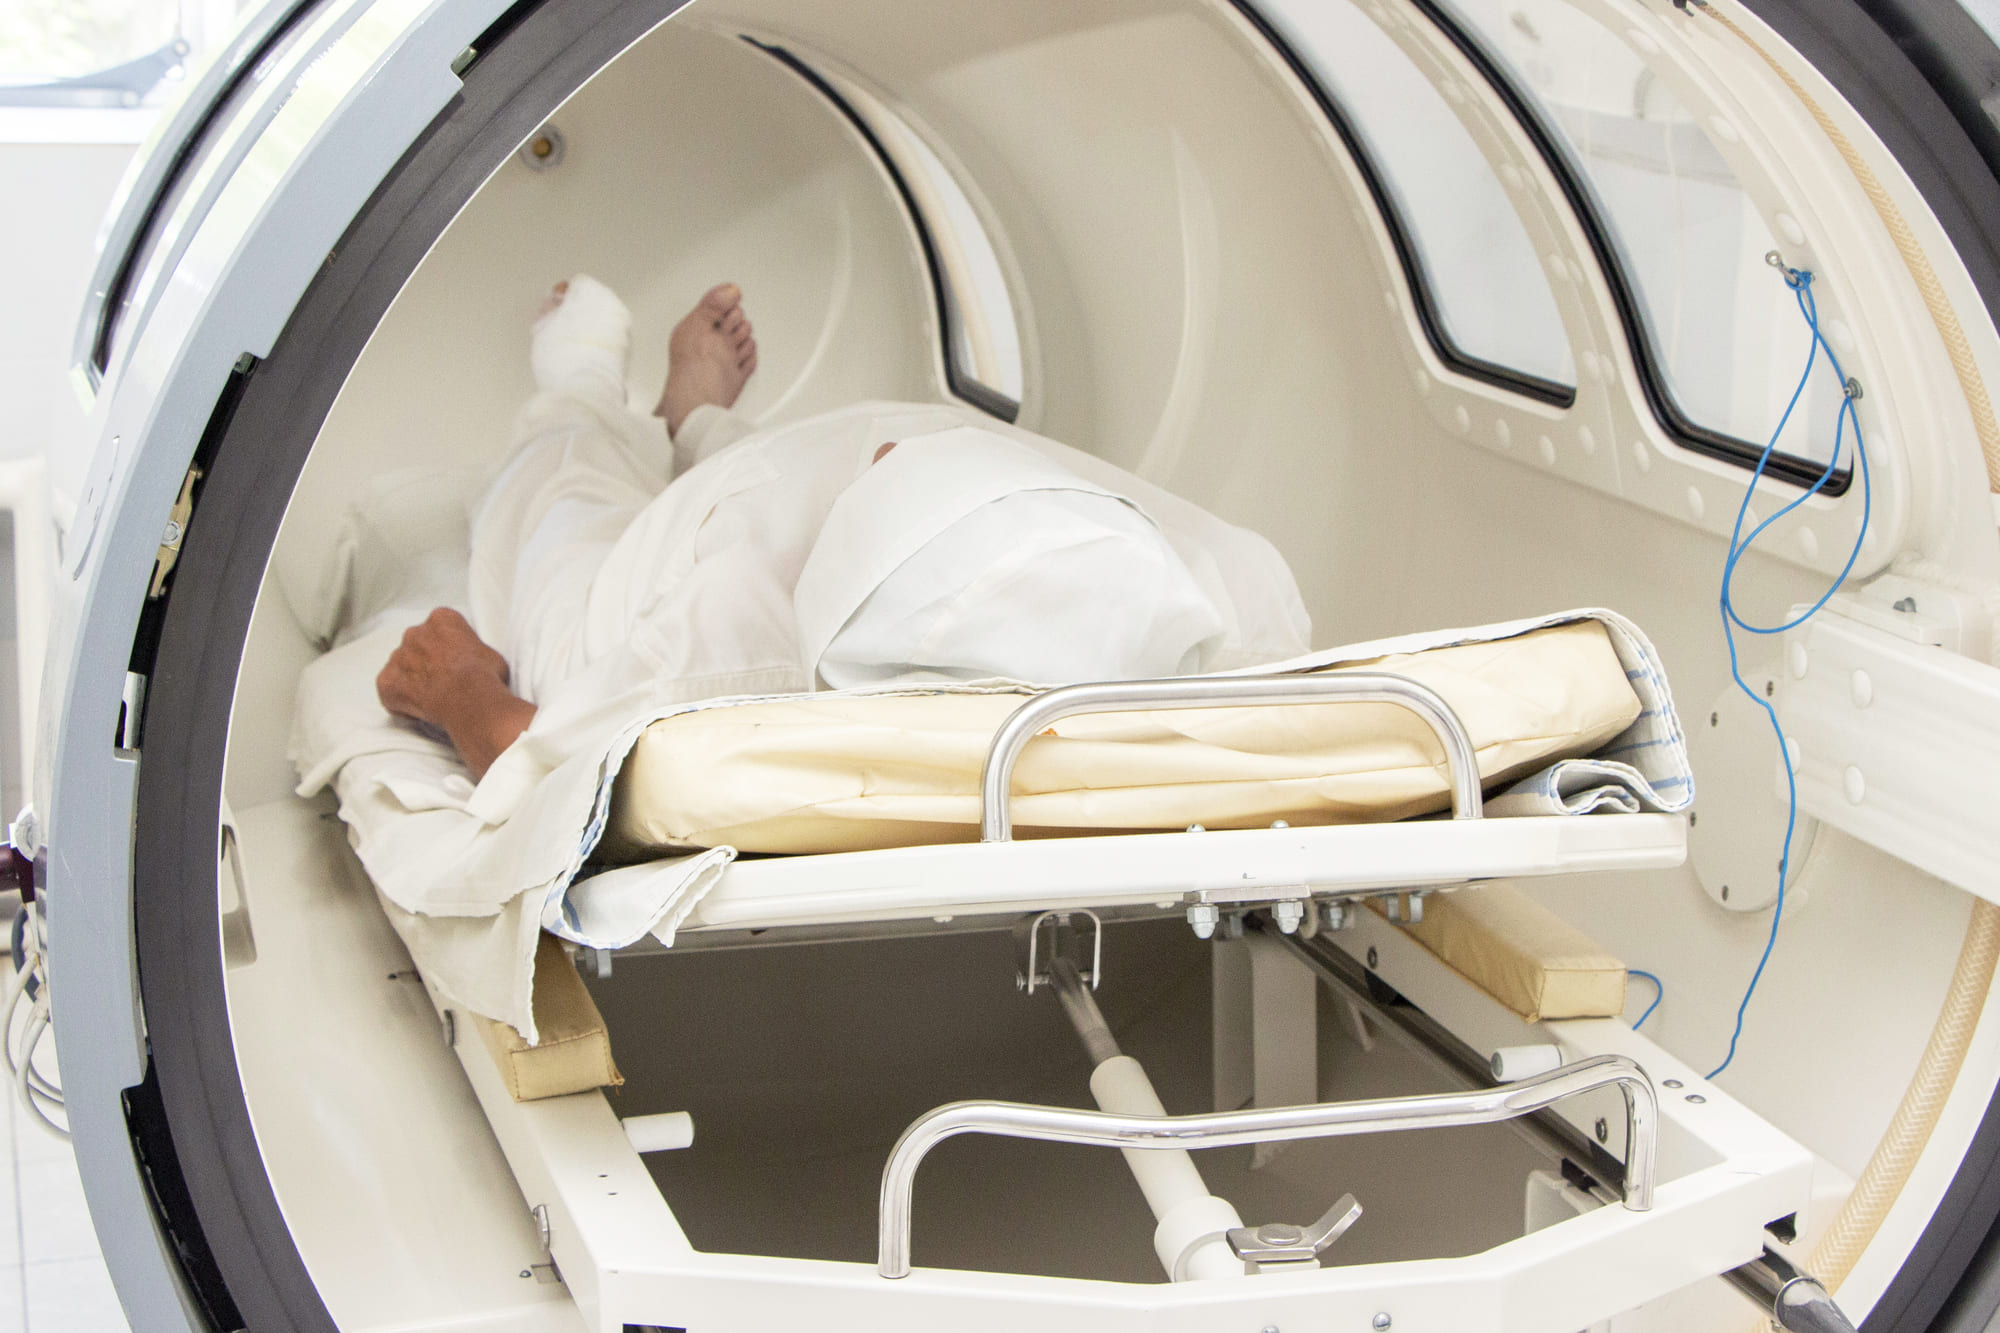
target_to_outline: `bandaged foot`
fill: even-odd
[[[620,298],[601,282],[580,273],[556,286],[542,305],[531,333],[531,365],[537,387],[544,391],[564,391],[623,400],[626,362],[629,346],[630,314]]]
[[[670,338],[668,376],[654,414],[665,419],[670,435],[677,435],[688,415],[697,408],[708,404],[725,409],[733,405],[757,365],[757,347],[749,320],[742,309],[740,289],[733,284],[721,284],[705,294],[690,313],[677,324]]]

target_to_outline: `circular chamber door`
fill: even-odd
[[[163,175],[128,264],[84,353],[96,368],[101,444],[65,548],[69,603],[48,690],[51,736],[37,798],[48,814],[45,870],[71,1115],[95,1215],[127,1306],[160,1326],[324,1329],[395,1326],[410,1314],[333,1296],[336,1250],[405,1223],[380,1197],[358,1189],[331,1225],[273,1184],[270,1116],[311,1117],[314,1081],[367,1075],[353,1053],[261,1032],[256,1070],[244,1056],[256,1001],[229,980],[233,964],[257,956],[258,880],[284,878],[285,866],[242,855],[225,795],[233,735],[246,725],[244,674],[282,528],[313,501],[300,485],[357,372],[387,329],[412,347],[490,314],[476,299],[420,317],[398,307],[426,267],[453,262],[440,241],[506,168],[521,175],[520,205],[557,227],[573,208],[535,199],[536,180],[589,169],[590,133],[540,133],[567,101],[680,9],[672,0],[557,0],[416,7],[301,5],[288,13],[299,106],[246,80],[217,91],[217,115],[187,133],[241,136],[227,169],[209,181]],[[2000,304],[2000,137],[1980,102],[1997,62],[1992,40],[1959,9],[1761,0],[1747,6],[1848,98],[1924,196],[1990,310]],[[943,268],[951,248],[917,230],[873,257],[860,293],[841,298],[864,327],[917,327],[903,392],[953,394],[988,411],[1115,437],[1118,411],[1086,409],[1074,366],[1091,347],[1052,330],[1041,362],[1031,338],[1004,356],[964,329]],[[1986,1239],[2000,1209],[1990,1178],[2000,1154],[2000,1103],[1981,1122],[1921,1235],[1874,1305],[1870,1328],[1982,1329],[2000,1303],[2000,1257]],[[505,1177],[492,1196],[506,1220],[461,1234],[434,1292],[447,1307],[474,1309],[449,1283],[502,1255],[508,1281],[551,1293],[505,1306],[521,1327],[563,1327],[532,1215]],[[717,51],[717,65],[744,57],[745,120],[769,99],[833,96],[847,107],[816,130],[854,150],[870,136],[859,90],[762,80],[784,38],[783,5],[765,4],[741,27],[765,46]],[[1060,326],[1091,278],[1063,271],[1063,219],[1044,219],[994,249],[1002,290],[1026,268],[1042,324]],[[865,226],[871,209],[913,210],[911,183],[860,157],[853,189],[800,174],[797,189],[829,203],[826,227]],[[827,370],[855,338],[801,352],[794,382],[828,396],[880,381]],[[1193,187],[1200,146],[1173,157],[1182,189],[1140,204],[1213,225],[1219,207]],[[452,1117],[479,1114],[464,1094],[426,1105],[441,1129],[409,1124],[409,1142],[450,1154]],[[1159,5],[1244,42],[1272,36],[1225,6]],[[1156,383],[1137,373],[1119,393],[1177,401],[1204,368],[1185,357]],[[412,1031],[433,1016],[391,973],[380,1022]],[[716,141],[726,130],[712,103],[679,107],[661,127]],[[815,238],[755,216],[766,246],[804,250]],[[329,1133],[319,1187],[338,1197],[344,1144]],[[373,39],[378,64],[341,71],[344,37]],[[989,194],[1035,194],[1038,182],[991,175],[971,183]],[[381,393],[426,391],[378,357]],[[623,116],[675,92],[635,80]],[[891,23],[895,5],[858,8],[847,22]],[[369,466],[385,466],[397,450],[378,439]],[[497,1150],[465,1150],[503,1174]],[[620,133],[608,111],[589,130]],[[772,163],[786,135],[772,122]]]

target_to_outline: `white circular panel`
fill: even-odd
[[[1764,710],[1731,684],[1705,711],[1686,719],[1689,749],[1698,795],[1689,830],[1689,859],[1705,892],[1719,905],[1732,911],[1749,912],[1769,908],[1777,897],[1778,871],[1786,820],[1778,742]],[[1816,836],[1818,821],[1801,815],[1793,834],[1788,885],[1794,887]],[[1744,672],[1744,679],[1755,691],[1776,693],[1775,671]]]

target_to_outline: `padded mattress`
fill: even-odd
[[[822,853],[977,840],[981,773],[994,733],[1032,691],[1009,688],[788,697],[697,709],[660,719],[641,734],[618,775],[600,860],[640,860],[671,851],[727,845],[746,853]],[[1418,716],[1389,703],[1339,703],[1135,712],[1073,717],[1054,724],[1025,748],[1015,769],[1013,815],[1017,837],[1208,828],[1338,824],[1397,819],[1445,809],[1450,799],[1442,748]],[[1385,670],[1430,686],[1456,711],[1477,748],[1484,785],[1504,784],[1559,759],[1589,754],[1632,725],[1642,708],[1602,622],[1586,619],[1537,628],[1512,637],[1340,663],[1326,671]]]

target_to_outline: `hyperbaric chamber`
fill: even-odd
[[[740,410],[773,423],[865,398],[954,401],[1085,449],[1270,538],[1296,571],[1322,645],[1602,603],[1646,626],[1672,668],[1705,784],[1689,869],[1599,873],[1526,888],[1542,905],[1672,986],[1647,1036],[1811,1155],[1810,1209],[1755,1221],[1808,1257],[1890,1136],[1903,1135],[1900,1202],[1873,1215],[1840,1297],[1890,1327],[1978,1327],[1985,1256],[1951,1240],[1993,1221],[1978,1196],[2000,1045],[1972,1031],[1993,881],[1980,820],[1982,717],[1924,723],[1923,701],[1987,698],[1999,561],[1987,469],[2000,444],[1985,386],[2000,363],[1992,135],[1965,80],[1993,44],[1965,13],[1886,29],[1855,10],[1635,0],[1032,3],[958,8],[908,3],[383,1],[274,6],[244,28],[128,182],[77,348],[99,451],[74,478],[36,788],[67,1101],[88,1192],[121,1295],[139,1327],[707,1327],[703,1321],[1004,1324],[1044,1302],[1048,1320],[1217,1328],[1361,1311],[1382,1326],[1561,1330],[1575,1309],[1638,1330],[1749,1316],[1718,1282],[1619,1302],[1624,1273],[1576,1273],[1580,1302],[1465,1309],[1449,1285],[1522,1237],[1522,1181],[1557,1162],[1500,1131],[1283,1155],[1228,1177],[1273,1213],[1301,1216],[1348,1188],[1376,1211],[1333,1261],[1429,1264],[1390,1310],[1360,1278],[1341,1289],[1122,1292],[1160,1279],[1115,1162],[1001,1149],[942,1162],[919,1287],[882,1286],[864,1265],[880,1154],[916,1110],[961,1096],[1082,1097],[1045,1012],[997,1008],[987,935],[848,939],[630,961],[592,980],[630,1079],[621,1115],[694,1109],[704,1153],[656,1158],[651,1175],[712,1272],[675,1271],[694,1314],[619,1304],[619,1268],[559,1271],[545,1198],[613,1174],[535,1150],[576,1179],[532,1178],[520,1143],[483,1113],[327,804],[298,799],[285,739],[296,680],[330,632],[313,618],[342,513],[383,474],[416,464],[473,475],[498,463],[526,382],[526,323],[551,282],[587,270],[633,306],[637,373],[658,373],[670,323],[712,281],[742,285],[765,353]],[[1139,921],[1111,931],[1110,975],[1146,979],[1107,1005],[1123,1037],[1158,1054],[1167,1101],[1209,1096],[1207,956],[1182,927]],[[1782,931],[1766,956],[1786,811],[1763,718],[1735,692],[1716,599],[1732,534],[1811,490],[1740,563],[1739,598],[1770,623],[1846,576],[1841,637],[1749,643],[1737,668],[1796,721],[1804,811]],[[1430,1090],[1442,1076],[1329,993],[1318,1094]],[[1805,271],[1846,383],[1820,375],[1774,438],[1812,343],[1790,275]],[[1834,717],[1802,685],[1823,653],[1851,676]],[[1948,1092],[1912,1111],[1902,1090],[1920,1064]],[[1959,1046],[1932,1037],[1946,1000],[1963,1012]]]

